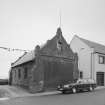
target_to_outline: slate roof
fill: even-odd
[[[20,57],[10,66],[14,67],[21,64],[31,61],[34,59],[34,49],[33,51],[27,52],[23,54],[24,55]]]
[[[105,54],[105,45],[100,44],[95,42],[84,39],[79,37],[80,41],[81,40],[90,47],[93,48],[94,48],[94,52],[96,52]]]

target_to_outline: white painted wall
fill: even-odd
[[[105,64],[99,64],[99,55],[105,56],[104,54],[95,53],[94,56],[94,77],[96,81],[96,72],[104,72],[104,75],[105,76],[105,68]],[[104,82],[105,81],[105,77],[104,76]],[[105,84],[105,83],[104,83],[104,84]]]
[[[74,36],[74,37],[71,42],[70,45],[70,46],[73,51],[74,52],[78,54],[78,67],[80,71],[83,71],[83,78],[91,78],[91,52],[92,52],[90,47],[83,42],[77,37],[79,36]]]
[[[95,61],[95,71],[98,72],[96,71],[105,72],[105,64],[99,64],[99,55],[105,56],[105,55],[96,53],[94,55],[95,59],[94,57]]]
[[[70,46],[73,51],[73,52],[78,54],[78,67],[80,71],[83,71],[83,78],[91,78],[95,80],[95,82],[97,78],[96,75],[97,72],[104,72],[104,86],[105,84],[105,64],[99,64],[99,55],[105,56],[105,54],[94,53],[94,48],[89,47],[89,46],[82,41],[78,36],[74,36],[70,44]]]

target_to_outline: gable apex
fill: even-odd
[[[58,28],[57,29],[56,35],[61,36],[62,35],[62,31],[60,27]]]

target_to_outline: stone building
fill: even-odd
[[[26,53],[13,63],[12,63],[11,67],[10,76],[10,84],[12,85],[16,85],[21,86],[27,88],[30,92],[34,93],[35,92],[42,91],[50,89],[56,89],[59,84],[67,83],[68,81],[72,81],[71,82],[77,79],[78,77],[78,64],[77,66],[78,59],[77,54],[74,54],[67,43],[62,34],[61,28],[58,28],[56,34],[52,39],[47,41],[46,44],[40,47],[39,45],[36,46],[34,51],[33,51]]]

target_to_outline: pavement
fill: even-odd
[[[28,96],[24,97],[15,98],[11,98],[8,100],[0,101],[0,105],[105,105],[105,88],[104,90],[101,86],[101,88],[96,88],[98,89],[92,92],[83,92],[75,94],[60,94],[48,95],[49,92],[45,92],[48,93],[44,95],[46,96],[32,96],[26,97]],[[55,92],[50,92],[53,93]]]
[[[105,89],[105,86],[100,86],[95,89],[96,90]]]
[[[24,89],[20,87],[13,86],[3,85],[5,86],[0,86],[0,94],[4,94],[5,95],[1,97],[0,100],[7,100],[11,98],[23,97],[32,96],[38,96],[51,95],[58,94],[62,92],[56,91],[50,91],[38,93],[32,94],[28,92]],[[101,87],[97,87],[95,90],[105,89],[105,86],[99,86]]]
[[[61,92],[57,91],[52,90],[54,91],[49,91],[37,93],[33,94],[28,92],[27,90],[20,87],[15,86],[1,85],[0,88],[0,100],[7,100],[11,98],[23,97],[32,96],[40,96],[49,95],[58,94]]]

